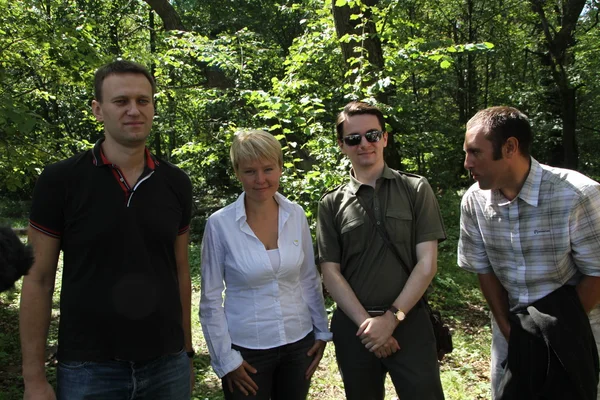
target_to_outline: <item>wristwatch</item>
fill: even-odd
[[[405,314],[402,310],[400,310],[393,305],[392,304],[388,310],[389,311],[393,314],[398,321],[401,322],[405,319],[406,315]]]

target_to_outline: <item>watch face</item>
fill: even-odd
[[[395,313],[396,319],[399,321],[403,321],[405,318],[405,313],[401,311],[399,311]]]

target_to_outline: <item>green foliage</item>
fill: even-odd
[[[24,228],[28,226],[28,216],[30,208],[30,202],[7,198],[0,198],[0,227],[7,226],[14,228]]]
[[[281,185],[286,194],[303,205],[312,219],[319,195],[340,182],[350,167],[337,149],[334,129],[335,115],[348,100],[364,99],[382,107],[397,146],[390,157],[408,171],[425,175],[436,189],[448,190],[466,185],[462,164],[463,123],[478,109],[493,104],[514,104],[530,114],[538,136],[533,154],[543,161],[552,160],[561,143],[562,123],[542,83],[549,77],[540,69],[545,60],[538,47],[539,28],[536,15],[525,7],[508,7],[502,2],[477,3],[469,0],[462,3],[402,0],[373,2],[317,0],[301,1],[172,1],[186,31],[165,31],[157,21],[153,39],[149,33],[149,5],[140,0],[119,0],[112,2],[38,1],[0,2],[0,159],[0,194],[12,193],[26,199],[44,165],[90,147],[102,134],[90,111],[92,73],[100,64],[118,57],[134,59],[151,67],[158,83],[157,112],[150,142],[151,149],[162,157],[183,167],[193,179],[198,230],[207,214],[232,200],[239,190],[229,165],[228,150],[232,133],[241,128],[266,129],[281,139],[286,156],[286,171]],[[571,67],[572,84],[579,87],[580,130],[582,170],[600,176],[600,167],[593,156],[599,145],[596,105],[600,90],[594,75],[598,67],[598,30],[594,28],[597,8],[593,5],[582,15]],[[332,17],[332,7],[351,7],[354,30],[344,34]],[[341,48],[350,43],[353,53],[345,59]],[[372,46],[378,39],[382,54]]]
[[[127,33],[128,42],[136,43],[135,24],[140,21],[133,15],[142,8],[136,8],[122,0],[122,18],[113,19],[116,8],[96,4],[86,13],[78,8],[75,2],[50,1],[46,2],[24,1],[17,4],[2,0],[0,4],[0,25],[4,33],[0,38],[0,183],[0,192],[13,191],[30,192],[33,183],[46,164],[69,156],[88,147],[99,136],[88,108],[91,97],[90,90],[93,71],[107,56],[102,38],[104,33],[114,46],[107,49],[118,51],[118,37]],[[115,7],[120,2],[112,2]]]

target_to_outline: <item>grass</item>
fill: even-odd
[[[445,219],[448,239],[440,245],[439,270],[433,285],[430,301],[434,307],[441,310],[444,318],[452,329],[455,349],[441,363],[442,384],[447,399],[458,400],[489,399],[489,353],[491,338],[487,308],[478,288],[476,276],[465,272],[456,266],[456,244],[458,236],[458,195],[446,193],[439,202]],[[18,333],[18,307],[20,288],[20,281],[14,290],[0,294],[0,400],[16,400],[22,398],[23,383],[20,373],[21,360]],[[193,340],[197,354],[194,360],[196,381],[193,399],[204,400],[223,400],[220,382],[210,367],[210,360],[197,315],[200,295],[200,277],[199,270],[200,252],[198,244],[191,244],[190,249],[190,259],[192,267],[193,303]],[[343,384],[337,369],[333,345],[329,344],[311,384],[309,399],[326,400],[344,399]],[[61,280],[59,271],[57,275],[52,317],[47,350],[47,373],[52,384],[55,380],[55,359],[53,355],[56,349],[58,322],[58,298]],[[27,218],[11,216],[0,220],[0,224],[24,227]],[[397,399],[389,377],[386,381],[386,400]]]

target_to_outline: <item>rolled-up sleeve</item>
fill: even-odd
[[[209,218],[206,224],[202,245],[201,270],[201,291],[200,310],[199,314],[203,332],[211,358],[211,365],[220,379],[240,366],[243,360],[239,352],[231,348],[232,343],[223,305],[224,277],[224,250],[219,244],[223,242],[219,236],[218,220]]]

